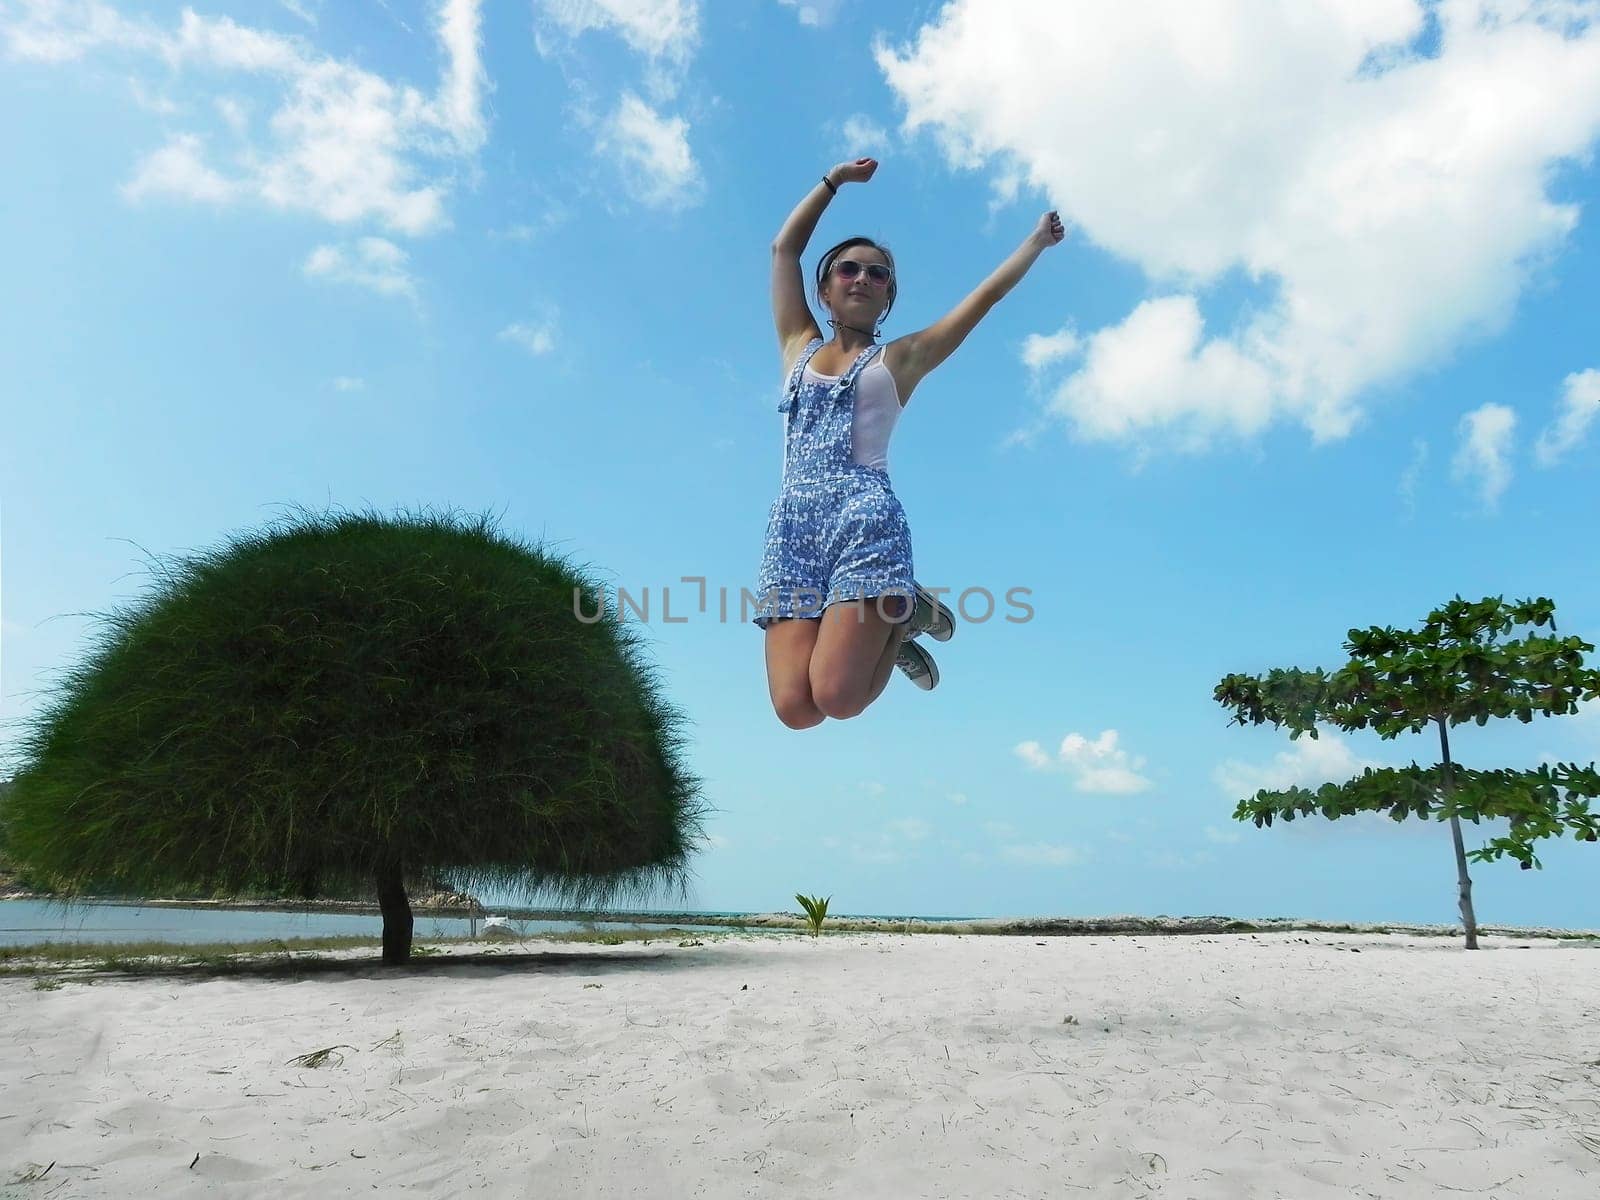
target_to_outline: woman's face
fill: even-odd
[[[870,263],[892,269],[886,256],[873,246],[852,245],[838,252],[823,283],[822,299],[834,318],[862,328],[871,328],[888,306],[890,283],[873,281],[865,269]],[[838,265],[845,260],[859,263],[862,269],[851,279],[842,278]]]

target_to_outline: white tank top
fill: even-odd
[[[891,434],[902,408],[894,380],[884,363],[884,351],[880,350],[858,374],[854,386],[852,428],[852,457],[854,462],[887,471],[887,450]],[[825,375],[812,369],[809,362],[803,373],[812,379],[830,382],[840,379],[840,375]]]

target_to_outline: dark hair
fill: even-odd
[[[894,304],[897,292],[897,275],[892,254],[888,249],[872,239],[864,236],[856,236],[844,240],[826,252],[818,262],[816,274],[816,299],[819,307],[823,306],[821,292],[835,259],[840,252],[852,246],[863,245],[876,249],[885,256],[892,273],[888,288],[888,305],[878,319],[879,323],[886,319]]]

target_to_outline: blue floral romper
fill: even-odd
[[[894,594],[906,597],[905,613],[915,590],[909,522],[885,470],[853,461],[852,430],[856,377],[882,346],[867,346],[837,381],[806,380],[803,371],[824,340],[814,337],[793,368],[777,410],[786,414],[784,467],[780,492],[771,505],[756,594],[759,611],[753,621],[764,630],[777,617],[820,617],[822,610],[837,601]],[[896,619],[895,605],[884,604],[884,616]]]

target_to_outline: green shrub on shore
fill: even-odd
[[[443,879],[468,890],[550,896],[577,909],[641,899],[668,887],[686,891],[688,859],[701,833],[699,783],[682,762],[684,716],[667,703],[641,651],[642,634],[611,610],[580,620],[578,597],[604,591],[562,559],[493,532],[487,519],[351,516],[305,519],[162,568],[160,589],[146,603],[108,617],[109,636],[69,677],[22,743],[22,766],[0,805],[0,844],[29,875],[63,896],[376,896],[384,914],[383,959],[404,963],[411,946],[413,881]]]

